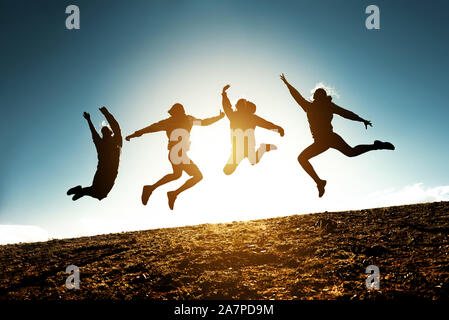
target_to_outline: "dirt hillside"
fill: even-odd
[[[0,300],[45,299],[57,300],[88,299],[321,299],[384,299],[417,297],[431,300],[446,299],[449,295],[449,202],[434,203],[332,213],[321,213],[225,224],[206,224],[197,226],[123,233],[35,243],[0,246]],[[365,270],[371,264],[380,268],[380,290],[368,291],[365,285],[366,275]],[[70,291],[64,286],[68,275],[64,271],[69,264],[80,267],[80,289]]]

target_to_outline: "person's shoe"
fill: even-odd
[[[269,151],[277,150],[278,149],[276,145],[272,144],[268,144],[263,143],[260,145],[266,148],[264,149],[268,152]]]
[[[70,195],[78,193],[82,188],[82,187],[83,186],[80,185],[76,186],[72,188],[67,191],[67,195]]]
[[[393,144],[389,142],[384,142],[377,140],[375,140],[374,145],[377,149],[384,150],[395,150],[395,148]]]
[[[143,205],[147,205],[149,198],[154,190],[153,186],[151,185],[146,185],[143,187],[141,199]]]
[[[81,189],[79,192],[75,193],[75,194],[72,198],[73,201],[75,201],[81,198],[82,196],[83,198],[83,194],[81,193]]]
[[[327,183],[327,181],[325,180],[321,180],[321,182],[317,184],[317,187],[319,192],[319,196],[320,198],[324,195],[325,191],[325,187]]]
[[[168,201],[169,206],[171,210],[173,210],[175,201],[176,201],[177,197],[177,195],[175,191],[172,191],[167,193]]]
[[[230,175],[236,170],[237,166],[236,164],[228,164],[224,167],[223,171],[226,175]]]

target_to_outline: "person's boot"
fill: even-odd
[[[319,196],[320,198],[324,195],[325,191],[325,187],[327,182],[326,180],[321,180],[317,185],[317,186],[319,192]]]
[[[389,142],[384,142],[377,140],[375,140],[374,145],[378,150],[395,150],[395,148],[393,144]]]
[[[268,152],[271,151],[276,150],[278,149],[276,145],[272,144],[268,144],[262,143],[261,146],[264,146],[266,151]]]
[[[149,198],[154,190],[153,186],[151,185],[146,185],[143,187],[141,199],[143,205],[146,205],[149,199]]]
[[[72,198],[73,201],[75,201],[84,196],[83,192],[82,194],[82,189],[80,190],[76,193],[75,194]]]
[[[169,206],[171,210],[173,210],[175,201],[176,201],[177,197],[177,195],[175,191],[172,191],[167,193],[168,201]]]
[[[72,188],[67,191],[67,195],[70,195],[78,193],[80,190],[81,192],[82,187],[83,186],[79,185],[77,186],[76,186]]]

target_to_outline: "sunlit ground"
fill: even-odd
[[[329,299],[360,300],[380,298],[384,301],[390,299],[411,299],[441,300],[447,298],[448,280],[447,273],[449,242],[445,232],[448,228],[448,202],[435,203],[346,212],[291,216],[274,219],[143,231],[55,241],[0,247],[0,263],[5,269],[0,286],[0,299],[22,300],[27,299],[71,300],[194,299]],[[68,257],[73,264],[80,266],[82,290],[67,290],[64,285],[67,275],[62,272],[62,266],[66,266]],[[369,265],[380,266],[380,290],[366,290],[367,277],[366,270]]]

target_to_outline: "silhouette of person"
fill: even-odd
[[[288,82],[283,73],[280,78],[287,86],[292,96],[295,100],[302,108],[306,112],[311,132],[315,141],[298,156],[298,161],[303,168],[316,183],[320,197],[322,197],[325,191],[326,181],[319,178],[309,161],[312,158],[324,152],[330,148],[334,148],[349,157],[354,157],[373,150],[395,150],[394,145],[388,142],[383,142],[376,140],[373,144],[367,145],[358,145],[354,147],[349,146],[337,133],[333,132],[333,128],[331,122],[333,118],[333,114],[337,114],[347,119],[364,123],[366,130],[368,126],[372,126],[371,122],[360,117],[354,113],[338,106],[332,102],[332,97],[327,95],[327,92],[322,88],[317,88],[313,95],[313,103],[307,100]]]
[[[184,171],[191,177],[178,189],[167,193],[169,208],[173,210],[175,201],[180,193],[192,187],[202,180],[203,176],[196,164],[191,161],[186,154],[190,145],[190,132],[193,125],[208,126],[216,122],[224,117],[223,111],[217,116],[201,120],[190,115],[186,115],[184,108],[180,103],[176,103],[169,110],[170,117],[137,131],[125,138],[128,141],[133,138],[139,137],[144,134],[165,131],[169,140],[168,146],[169,154],[168,158],[173,168],[173,173],[168,174],[163,177],[153,185],[144,185],[141,198],[143,205],[146,205],[150,196],[155,189],[169,182],[179,179]]]
[[[81,184],[72,188],[67,191],[67,195],[73,195],[72,200],[77,200],[84,196],[90,196],[99,200],[104,199],[108,194],[112,188],[117,177],[120,158],[122,145],[122,139],[120,127],[118,123],[113,116],[109,112],[105,106],[99,109],[103,114],[111,127],[105,126],[101,127],[102,138],[97,132],[90,118],[90,113],[84,112],[83,117],[87,120],[98,155],[98,163],[96,172],[91,186],[82,188]]]
[[[240,99],[236,104],[236,110],[234,111],[226,92],[231,85],[227,85],[223,88],[222,95],[222,103],[224,111],[230,121],[231,135],[232,151],[227,163],[223,170],[226,175],[232,174],[243,159],[247,158],[253,166],[260,161],[264,153],[278,148],[275,145],[262,143],[256,151],[255,148],[255,138],[254,131],[256,127],[260,127],[270,130],[274,130],[284,137],[284,132],[283,128],[255,115],[256,105],[253,103],[244,99]]]

